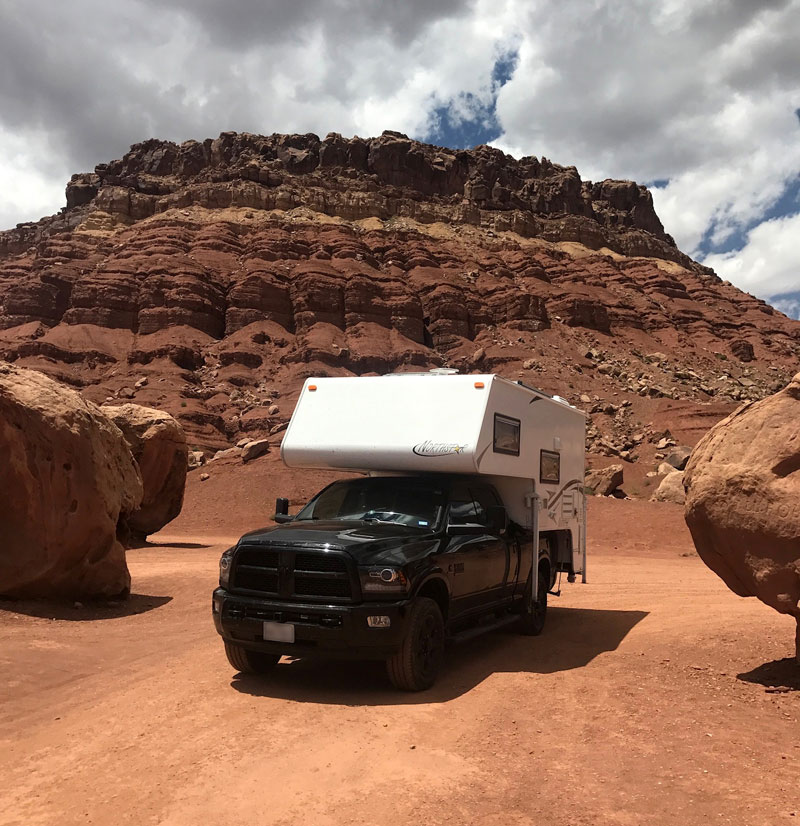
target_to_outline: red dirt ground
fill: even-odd
[[[772,826],[800,819],[798,718],[800,703],[798,673],[788,662],[793,650],[793,623],[755,601],[736,598],[695,556],[678,507],[636,501],[590,500],[589,585],[565,584],[562,598],[553,600],[544,636],[529,639],[504,631],[449,650],[445,671],[434,689],[414,696],[394,691],[377,664],[338,664],[286,659],[269,678],[244,678],[230,669],[211,621],[210,600],[220,551],[243,530],[265,521],[277,493],[287,492],[295,498],[320,486],[320,474],[292,475],[273,458],[240,468],[213,463],[207,483],[192,473],[184,514],[146,547],[129,552],[134,596],[117,606],[48,608],[35,603],[0,603],[0,760],[1,826],[88,824],[314,824],[479,824],[483,826],[619,824]]]

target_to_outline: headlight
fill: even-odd
[[[362,589],[364,593],[406,593],[408,581],[405,575],[400,569],[388,567],[374,567],[359,570]]]
[[[232,567],[233,555],[235,548],[230,548],[223,553],[219,562],[219,583],[220,587],[227,588],[229,587],[230,579],[230,575]]]

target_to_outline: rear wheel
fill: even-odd
[[[545,575],[545,571],[541,567],[538,571],[537,584],[537,592],[531,601],[531,587],[532,583],[530,575],[527,584],[520,623],[521,632],[526,635],[536,636],[541,634],[545,626],[547,607],[547,599],[549,587],[548,579]]]
[[[280,655],[270,654],[248,650],[236,644],[224,641],[225,652],[228,660],[232,667],[245,674],[263,674],[272,670],[277,664],[280,659]]]
[[[444,622],[441,611],[435,601],[429,598],[421,597],[412,604],[409,614],[406,633],[400,651],[387,660],[387,670],[389,678],[396,688],[407,691],[420,691],[431,687],[435,681],[443,660],[445,635]]]

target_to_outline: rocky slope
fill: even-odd
[[[67,206],[59,214],[0,234],[0,356],[66,380],[96,401],[127,399],[168,410],[183,423],[191,446],[209,451],[230,446],[242,436],[281,435],[303,377],[444,367],[497,372],[564,396],[591,412],[590,449],[597,456],[656,462],[657,444],[667,430],[689,444],[740,400],[760,398],[786,384],[800,355],[800,324],[736,289],[681,253],[664,231],[645,188],[623,181],[583,182],[575,169],[534,158],[514,159],[486,146],[462,152],[421,144],[389,131],[370,140],[338,136],[221,134],[219,139],[176,144],[154,140],[135,145],[125,157],[75,177],[67,184]]]

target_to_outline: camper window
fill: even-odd
[[[494,417],[494,435],[493,452],[517,456],[520,456],[520,420],[511,417],[496,413]]]
[[[540,482],[545,483],[558,484],[560,481],[560,453],[546,450],[541,450],[540,455]]]

